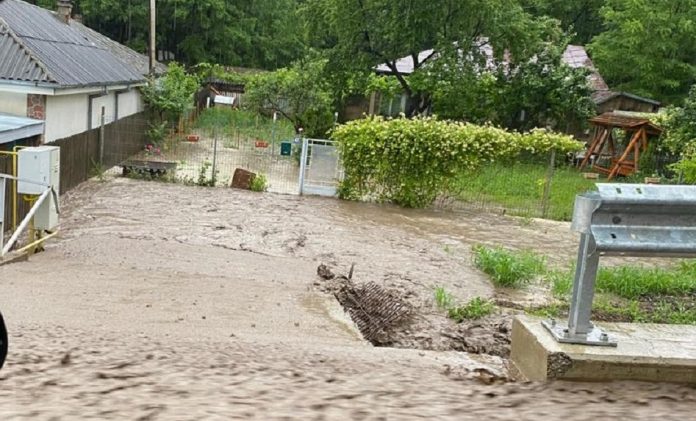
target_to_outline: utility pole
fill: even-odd
[[[150,0],[150,22],[149,35],[150,33],[149,42],[149,72],[152,77],[155,73],[156,53],[156,0]]]

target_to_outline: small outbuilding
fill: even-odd
[[[599,90],[592,93],[592,99],[596,106],[597,114],[602,114],[619,110],[623,111],[643,113],[655,113],[660,110],[661,102],[626,92],[620,92],[608,90]]]

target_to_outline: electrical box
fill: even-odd
[[[34,223],[35,229],[52,231],[58,226],[58,196],[60,185],[60,148],[55,146],[39,146],[20,149],[18,153],[18,193],[24,195],[41,195],[49,186],[53,188],[56,194],[50,194],[38,209],[34,217]]]
[[[20,149],[18,153],[18,177],[20,180],[18,184],[18,193],[30,195],[41,195],[46,189],[46,185],[52,186],[57,192],[59,189],[60,165],[60,148],[55,146],[39,146]]]

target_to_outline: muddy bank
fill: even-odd
[[[426,301],[424,305],[418,300],[408,299],[414,295],[408,290],[384,287],[373,282],[362,283],[353,279],[351,271],[346,275],[337,274],[329,267],[322,264],[317,269],[318,280],[313,283],[320,291],[334,296],[355,323],[364,338],[372,344],[379,347],[390,347],[442,351],[458,351],[476,354],[484,354],[507,358],[510,353],[510,342],[512,319],[511,315],[492,315],[480,320],[473,320],[456,323],[444,315],[444,311],[433,308],[433,301]]]

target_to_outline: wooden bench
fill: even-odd
[[[169,161],[132,160],[129,160],[121,164],[123,168],[123,175],[125,176],[134,172],[140,174],[148,173],[152,176],[159,176],[167,174],[168,172],[176,170],[177,162]]]

